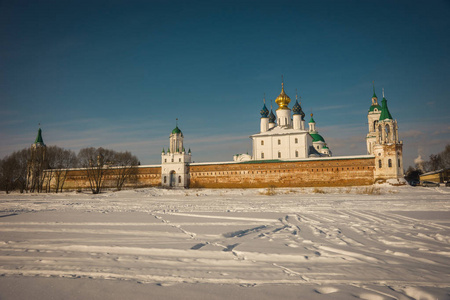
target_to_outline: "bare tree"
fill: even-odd
[[[30,192],[41,192],[43,188],[43,184],[45,179],[43,171],[48,169],[48,164],[46,154],[46,147],[36,146],[33,149],[33,145],[31,150],[30,148],[30,155],[27,164],[27,185],[29,188]]]
[[[136,156],[132,155],[130,152],[126,151],[127,152],[116,152],[114,156],[114,160],[112,165],[116,168],[113,168],[113,172],[115,180],[115,185],[118,191],[122,189],[125,182],[128,181],[136,180],[137,170],[137,166],[139,162]]]
[[[103,187],[106,176],[111,173],[110,165],[112,164],[112,160],[114,155],[114,151],[102,148],[96,149],[92,147],[90,148],[84,148],[79,151],[78,155],[78,159],[80,166],[84,168],[87,179],[88,177],[89,185],[94,195],[100,193]]]
[[[19,189],[22,194],[26,190],[27,186],[27,167],[28,159],[30,155],[29,149],[26,148],[19,151],[14,151],[11,155],[7,156],[2,160],[0,180],[1,189],[8,192],[15,189]]]
[[[57,193],[62,191],[67,175],[68,170],[67,169],[71,168],[76,167],[77,163],[77,157],[75,153],[71,150],[67,150],[56,146],[50,146],[47,150],[47,156],[48,160],[49,168],[45,173],[47,182],[47,190],[50,191],[51,185],[51,180],[54,179],[54,184],[56,194]]]

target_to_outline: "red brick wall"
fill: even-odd
[[[341,159],[308,161],[286,162],[245,163],[233,164],[190,165],[190,187],[221,188],[254,188],[274,186],[279,187],[333,186],[369,185],[373,184],[374,174],[374,158],[357,158],[355,159]]]

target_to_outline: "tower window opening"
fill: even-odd
[[[278,145],[281,145],[281,141],[282,140],[278,139]]]
[[[298,151],[295,151],[295,157],[298,157]]]
[[[174,159],[172,157],[171,162],[174,162]]]
[[[181,162],[181,158],[179,158],[179,162]]]
[[[164,161],[166,164],[167,160],[167,159],[165,159]]]
[[[392,166],[392,161],[390,158],[388,161],[388,167],[391,168]]]
[[[380,160],[378,160],[379,168],[382,168],[382,161]]]
[[[178,179],[178,183],[181,183],[181,176],[179,176]]]
[[[168,182],[167,181],[167,177],[165,175],[164,177],[164,183]]]
[[[264,141],[262,139],[261,144],[262,145],[264,145]]]
[[[400,168],[400,159],[398,159],[398,168]]]
[[[261,155],[261,159],[264,159],[264,153],[262,151]]]
[[[297,145],[298,142],[298,138],[295,138],[295,142]]]
[[[278,158],[281,158],[281,152],[278,152]]]

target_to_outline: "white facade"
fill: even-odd
[[[189,182],[190,178],[189,173],[189,165],[191,161],[191,152],[186,153],[184,148],[183,141],[183,135],[181,131],[177,126],[172,132],[170,136],[170,145],[167,153],[163,150],[161,157],[162,161],[161,168],[161,185],[164,187],[189,187]]]
[[[368,154],[371,154],[375,156],[375,169],[374,174],[375,180],[381,180],[395,178],[399,179],[404,177],[403,167],[402,146],[403,146],[402,141],[399,141],[397,121],[393,119],[389,111],[386,100],[383,93],[382,106],[379,105],[374,90],[374,94],[372,98],[372,103],[368,113],[368,123],[369,131],[366,138],[367,148]]]
[[[252,142],[252,160],[276,160],[274,159],[289,160],[302,159],[310,157],[314,157],[331,156],[331,151],[327,148],[323,138],[319,135],[315,129],[315,123],[311,125],[312,131],[305,128],[304,114],[297,98],[292,110],[288,107],[290,99],[284,91],[284,84],[282,84],[282,89],[280,94],[275,101],[279,106],[276,112],[276,118],[271,110],[270,114],[265,105],[261,111],[261,120],[260,133],[251,136]]]

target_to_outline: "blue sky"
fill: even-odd
[[[384,87],[390,111],[399,124],[400,139],[404,142],[405,168],[420,154],[425,158],[441,151],[450,140],[450,17],[450,1],[135,1],[4,1],[0,2],[0,157],[28,146],[34,141],[40,122],[45,143],[75,150],[85,147],[106,147],[121,151],[128,150],[137,155],[142,164],[158,164],[162,147],[167,148],[169,135],[177,117],[185,138],[185,148],[191,148],[194,161],[231,161],[234,154],[251,151],[250,135],[259,132],[259,114],[264,93],[269,104],[281,91],[281,75],[284,76],[285,90],[294,102],[296,88],[301,97],[303,110],[308,114],[313,112],[319,132],[323,135],[334,155],[366,154],[367,112],[371,102],[373,80],[380,101]]]

